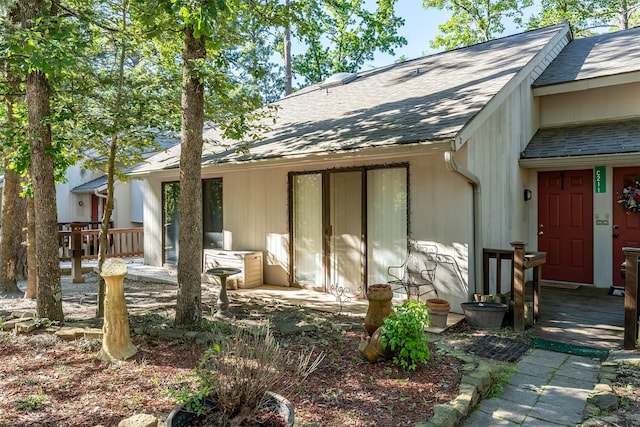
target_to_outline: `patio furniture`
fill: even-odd
[[[436,271],[438,263],[438,249],[436,245],[417,243],[419,242],[410,242],[407,256],[404,262],[401,266],[392,266],[388,267],[388,275],[394,279],[388,281],[395,293],[401,291],[407,295],[407,300],[413,297],[418,300],[428,294],[433,294],[434,299],[439,297],[435,285]]]

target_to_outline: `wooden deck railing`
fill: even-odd
[[[525,269],[533,269],[533,321],[536,322],[539,317],[539,304],[541,288],[540,281],[542,265],[546,262],[546,252],[525,252],[526,244],[521,242],[510,242],[514,250],[493,249],[483,248],[483,291],[489,295],[491,287],[489,281],[490,259],[496,259],[496,283],[495,287],[496,293],[501,293],[502,271],[502,261],[510,261],[512,265],[511,272],[511,298],[514,302],[514,330],[519,331],[523,331],[525,327],[525,313],[524,309],[525,301]]]
[[[107,247],[107,257],[120,256],[124,257],[129,256],[143,255],[144,251],[143,246],[143,227],[138,227],[134,228],[123,228],[109,229],[107,240],[109,243]],[[80,247],[82,251],[82,259],[97,259],[99,250],[99,236],[100,230],[96,229],[84,229],[80,231]],[[60,259],[66,261],[72,260],[73,254],[73,231],[59,231],[60,246]]]

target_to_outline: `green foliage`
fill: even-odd
[[[509,17],[520,23],[523,8],[533,5],[533,0],[491,0],[487,1],[465,0],[423,0],[423,7],[450,10],[453,14],[448,21],[438,27],[440,32],[430,44],[431,48],[442,48],[450,50],[492,40],[504,32],[505,28],[502,21],[504,17]]]
[[[400,306],[395,307],[395,311],[389,316],[384,319],[384,322],[380,329],[382,337],[382,344],[384,348],[389,347],[394,353],[393,362],[407,370],[415,370],[418,363],[425,363],[430,357],[430,351],[428,345],[428,336],[424,330],[430,323],[430,318],[427,307],[422,301],[406,301]]]
[[[33,411],[40,410],[49,397],[45,394],[41,388],[40,388],[37,395],[32,395],[28,396],[26,400],[19,400],[15,402],[15,405],[18,409],[26,411]]]
[[[514,366],[504,365],[499,365],[494,368],[493,381],[486,397],[484,398],[490,398],[498,396],[502,394],[504,390],[503,384],[508,384],[510,379],[510,374],[516,372],[516,368]]]
[[[336,72],[357,72],[367,61],[372,60],[376,51],[393,54],[395,48],[406,45],[407,40],[396,32],[404,23],[404,19],[395,16],[395,0],[378,0],[374,11],[367,10],[364,0],[299,0],[291,3],[295,16],[292,32],[304,46],[305,52],[292,56],[292,69],[294,76],[302,79],[305,85],[320,82]]]
[[[528,23],[528,29],[537,28],[557,24],[564,22],[569,22],[575,37],[582,37],[595,34],[597,28],[606,28],[625,29],[633,26],[635,18],[638,23],[640,2],[636,0],[627,1],[609,0],[542,0],[540,13],[531,17]]]

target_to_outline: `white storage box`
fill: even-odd
[[[227,285],[229,289],[240,288],[254,288],[263,284],[263,254],[259,251],[231,251],[216,249],[204,249],[203,272],[203,278],[208,283],[220,284],[220,280],[217,276],[206,274],[207,269],[222,267],[239,268],[241,273],[227,277]]]

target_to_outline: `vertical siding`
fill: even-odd
[[[562,94],[550,95],[541,97],[541,127],[554,126],[592,121],[598,121],[640,116],[640,83],[631,83],[617,86],[598,88]]]
[[[480,178],[482,189],[482,247],[487,248],[511,249],[510,241],[527,241],[529,250],[535,250],[537,246],[536,235],[531,233],[530,219],[535,215],[535,199],[525,203],[523,196],[524,188],[531,189],[535,182],[535,175],[521,168],[518,163],[520,153],[526,146],[535,132],[537,116],[528,78],[508,96],[506,100],[479,129],[467,145],[469,158],[470,168]],[[509,289],[507,274],[502,289]]]
[[[162,199],[161,186],[162,180],[159,178],[150,178],[145,180],[144,201],[144,260],[145,264],[154,265],[162,265],[162,234],[163,230],[162,219]]]

